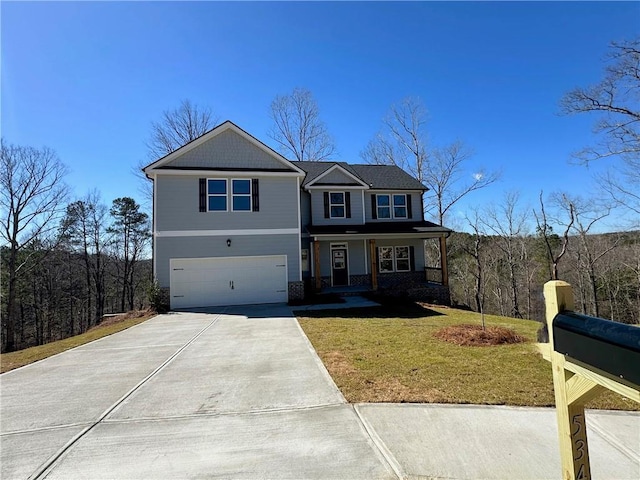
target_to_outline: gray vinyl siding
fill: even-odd
[[[407,246],[414,247],[414,252],[415,271],[423,271],[425,266],[424,245],[424,241],[421,239],[376,239],[376,250],[380,247],[384,247]],[[384,276],[384,273],[380,274]]]
[[[365,194],[365,213],[366,223],[375,222],[406,221],[422,221],[423,219],[422,205],[421,200],[422,192],[418,191],[398,191],[376,191],[372,192],[368,191]],[[391,195],[396,194],[411,194],[412,218],[402,219],[373,219],[372,214],[372,202],[371,197],[376,194],[387,194]]]
[[[365,251],[363,240],[356,240],[354,241],[331,241],[321,242],[320,248],[321,276],[331,276],[331,244],[342,244],[346,243],[348,247],[348,261],[349,275],[359,275],[371,272],[365,272],[366,249]]]
[[[331,243],[345,243],[348,245],[348,255],[349,275],[354,275],[371,274],[370,268],[369,239],[364,240],[360,239],[348,241],[323,241],[320,245],[321,276],[331,276]],[[423,271],[425,263],[424,256],[423,240],[419,239],[376,239],[376,248],[381,247],[409,246],[413,247],[415,267],[415,271]]]
[[[249,176],[245,178],[259,178],[259,212],[199,212],[199,176],[181,176],[159,175],[156,180],[156,223],[155,227],[157,231],[257,229],[264,228],[276,229],[285,228],[298,228],[298,212],[297,205],[299,194],[295,177],[269,177]],[[225,178],[219,175],[213,175],[209,178]],[[229,205],[231,200],[229,195],[228,200]]]
[[[273,255],[287,255],[288,281],[300,281],[299,240],[297,235],[263,235],[261,236],[244,236],[162,237],[156,239],[156,249],[155,253],[156,269],[155,273],[160,287],[170,287],[169,259],[174,258],[194,258]],[[227,238],[231,239],[231,246],[227,247]]]
[[[187,152],[165,165],[165,167],[196,167],[241,169],[246,168],[281,169],[288,167],[265,151],[233,131],[227,130],[217,135],[213,138]]]
[[[324,176],[317,181],[321,184],[352,185],[357,181],[352,177],[348,176],[342,171],[337,169]]]
[[[351,218],[325,218],[324,213],[324,190],[311,190],[311,213],[314,225],[352,225],[364,223],[362,197],[362,190],[336,189],[326,191],[341,192],[350,192],[351,210]]]

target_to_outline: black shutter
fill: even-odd
[[[206,179],[204,178],[200,178],[199,181],[199,212],[206,212]]]
[[[351,218],[351,209],[350,192],[346,191],[348,192],[345,192],[345,212],[346,218]]]
[[[251,180],[252,186],[252,211],[257,212],[259,211],[259,180],[257,179],[253,179]]]
[[[328,218],[330,217],[329,204],[329,192],[325,192],[323,193],[324,199],[324,218]]]
[[[372,213],[371,211],[372,219],[377,219],[377,206],[376,195],[374,194],[372,194],[371,199],[371,205]]]
[[[412,212],[411,195],[409,194],[406,195],[407,209],[407,216],[409,219],[413,218]]]
[[[415,271],[415,265],[414,248],[415,247],[411,246],[409,248],[409,255],[410,269],[412,272]]]

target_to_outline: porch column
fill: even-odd
[[[378,290],[377,271],[377,261],[376,248],[375,239],[369,239],[370,252],[371,266],[371,270],[372,290]]]
[[[316,291],[320,291],[322,286],[321,274],[320,261],[320,242],[314,238],[314,263],[315,283],[315,287]]]
[[[441,258],[442,278],[442,283],[444,286],[448,286],[448,272],[447,259],[446,240],[446,236],[440,236],[440,254]]]

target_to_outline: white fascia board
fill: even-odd
[[[396,188],[393,188],[389,189],[370,189],[370,193],[374,194],[377,193],[381,193],[388,194],[396,192],[401,193],[411,193],[413,192],[421,194],[429,190],[427,189],[422,190],[418,189],[408,189]]]
[[[180,237],[227,236],[244,236],[267,235],[300,235],[300,228],[283,228],[281,229],[253,229],[231,230],[175,230],[155,231],[154,236],[159,238],[174,237]]]
[[[395,238],[402,239],[417,239],[438,238],[444,235],[446,235],[447,231],[436,231],[438,232],[420,233],[415,233],[395,234],[391,233],[387,234],[322,234],[310,235],[311,238],[315,240],[349,240],[372,239],[382,238],[387,239],[391,239]]]
[[[249,178],[262,177],[303,177],[304,173],[290,172],[284,172],[262,171],[258,170],[254,171],[242,171],[220,170],[209,169],[207,170],[193,170],[171,169],[164,169],[162,170],[151,170],[148,175],[150,175],[154,177],[160,175],[183,176],[201,176],[210,177],[212,175],[228,177],[232,176],[237,177],[245,177]]]
[[[313,180],[307,184],[305,188],[309,189],[313,185],[321,179],[332,172],[337,169],[341,170],[344,174],[351,178],[362,186],[362,188],[369,188],[369,186],[359,178],[355,176],[348,171],[339,165],[337,164],[331,167],[324,172]]]
[[[368,190],[369,187],[365,186],[344,185],[337,184],[335,185],[330,185],[310,186],[308,185],[303,188],[306,190],[342,190],[340,191],[349,190]]]

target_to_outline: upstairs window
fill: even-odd
[[[412,218],[411,194],[376,194],[371,196],[372,214],[372,219],[408,219]]]
[[[252,211],[251,204],[252,195],[251,188],[251,179],[232,179],[232,211]]]
[[[345,201],[343,192],[330,192],[329,196],[330,202],[330,218],[345,218]]]
[[[345,218],[351,218],[351,209],[350,192],[331,192],[325,191],[323,192],[324,208],[324,218],[338,219]]]
[[[407,218],[407,196],[403,194],[393,194],[393,214],[394,218]]]
[[[390,195],[386,194],[376,195],[377,203],[377,219],[387,219],[391,218]]]
[[[227,211],[227,183],[226,179],[207,179],[207,203],[209,211]]]
[[[256,212],[260,211],[259,204],[259,179],[255,178],[251,179],[216,179],[198,178],[198,208],[199,212],[211,212],[250,211]]]

